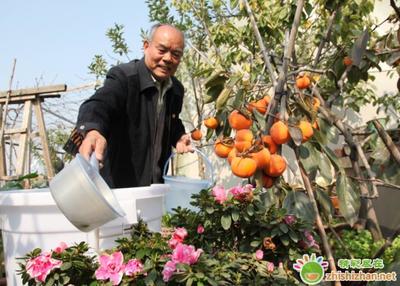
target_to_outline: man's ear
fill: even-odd
[[[143,43],[143,48],[144,50],[148,48],[149,46],[149,41],[148,40],[144,40]]]

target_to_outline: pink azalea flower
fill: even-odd
[[[296,222],[296,216],[294,215],[285,215],[284,220],[284,221],[287,225],[291,225]]]
[[[204,229],[205,230],[203,226],[204,225],[199,224],[197,228],[197,233],[200,234],[204,233]]]
[[[163,278],[164,282],[168,282],[176,269],[176,263],[173,261],[168,261],[164,266],[163,272],[162,270]]]
[[[218,186],[214,186],[212,190],[212,194],[215,198],[215,199],[219,204],[223,204],[227,199],[227,195],[225,190],[224,187]]]
[[[257,250],[255,254],[256,260],[261,260],[263,259],[264,253],[263,251],[259,249],[260,250]]]
[[[169,240],[168,243],[168,244],[171,249],[175,249],[178,244],[182,243],[182,241],[181,240],[173,239],[173,238]]]
[[[100,256],[99,260],[100,266],[95,272],[96,279],[105,280],[109,279],[113,284],[111,285],[117,285],[121,282],[124,270],[125,270],[125,266],[123,263],[123,255],[121,251],[117,251],[110,255],[105,254]]]
[[[171,260],[166,263],[162,272],[163,276],[163,280],[166,282],[170,280],[171,277],[176,270],[176,264],[179,263],[191,265],[197,262],[200,256],[203,251],[204,250],[200,249],[195,250],[195,247],[191,245],[187,245],[180,243],[175,247],[175,248],[172,253],[171,258]]]
[[[173,238],[183,241],[187,236],[188,234],[187,230],[183,227],[179,227],[175,228],[175,230],[173,234]]]
[[[183,227],[177,227],[179,228],[175,228],[175,230],[171,238],[168,242],[168,244],[171,249],[175,249],[175,248],[178,244],[183,242],[183,241],[187,236],[188,235],[187,230]]]
[[[125,268],[125,274],[129,276],[133,276],[143,271],[143,264],[139,261],[141,260],[135,259],[130,259],[126,265]]]
[[[36,257],[29,260],[28,261],[26,265],[26,270],[30,277],[35,279],[38,282],[45,282],[47,276],[53,269],[58,268],[62,265],[62,261],[51,258],[51,252],[45,252],[47,253],[43,253]]]
[[[319,249],[319,245],[318,245],[310,231],[306,230],[305,229],[304,233],[306,240],[304,243],[307,248],[312,248]]]
[[[254,188],[252,184],[245,184],[247,185],[243,186],[244,191],[247,193],[251,192],[255,189]]]
[[[231,188],[227,191],[229,192],[234,196],[232,197],[236,198],[241,194],[244,192],[242,187],[240,186],[236,186]]]
[[[63,252],[67,247],[68,249],[68,245],[64,242],[60,242],[60,244],[54,249],[54,253],[55,252],[59,254]]]
[[[271,262],[267,262],[267,271],[269,272],[273,272],[274,270],[274,264]]]
[[[242,187],[240,186],[233,187],[227,191],[230,192],[236,200],[242,201],[246,199],[248,194],[250,194],[253,190],[254,189],[252,185],[250,184],[248,184]]]
[[[176,263],[182,263],[191,265],[197,262],[198,259],[203,251],[204,250],[200,249],[195,250],[195,247],[191,245],[179,244],[178,244],[172,253],[172,260]]]

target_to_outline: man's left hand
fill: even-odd
[[[190,134],[185,134],[181,136],[176,145],[176,151],[179,153],[194,152],[194,148],[192,144],[191,145]]]

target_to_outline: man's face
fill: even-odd
[[[151,42],[145,40],[144,45],[145,65],[149,68],[156,79],[162,81],[175,74],[175,73],[183,55],[184,41],[182,33],[174,28],[169,26],[160,26],[155,32],[151,41]]]

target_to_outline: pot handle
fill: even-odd
[[[212,166],[211,162],[205,154],[197,148],[192,149],[199,154],[204,158],[205,164],[210,171],[211,177],[211,182],[210,186],[214,184],[215,182],[214,173],[214,169]],[[163,176],[167,175],[166,174],[168,164],[171,158],[172,158],[178,153],[172,153],[167,160],[164,166],[163,172]]]
[[[89,164],[97,171],[95,172],[99,172],[99,163],[97,159],[94,150],[91,155],[89,160]]]

